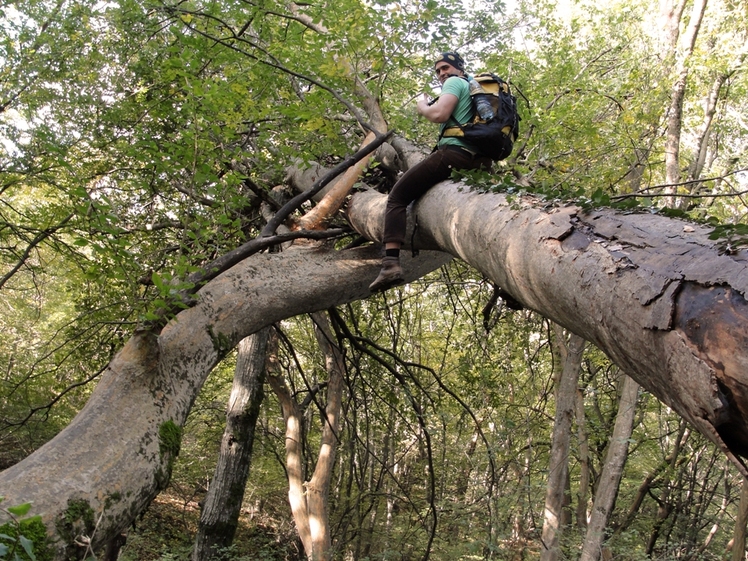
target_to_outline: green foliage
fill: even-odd
[[[182,428],[170,420],[163,422],[159,427],[159,449],[162,456],[165,455],[177,456],[179,455],[182,436]]]
[[[720,247],[723,253],[732,254],[738,250],[748,247],[748,225],[744,224],[722,224],[716,226],[708,238],[720,241]]]
[[[0,513],[10,520],[0,526],[0,560],[15,561],[50,561],[53,557],[53,553],[48,544],[48,538],[46,528],[39,515],[26,517],[31,509],[31,503],[25,503],[7,507],[0,505]],[[0,504],[5,498],[0,496]]]
[[[574,3],[561,15],[552,2],[521,2],[508,14],[500,2],[362,2],[347,0],[290,7],[280,2],[203,1],[159,3],[125,0],[115,4],[81,0],[56,4],[34,0],[3,7],[0,28],[0,327],[0,468],[13,464],[65,426],[86,401],[90,383],[139,324],[161,318],[193,272],[257,234],[263,222],[259,209],[294,160],[332,162],[359,145],[357,78],[379,101],[391,129],[428,147],[436,140],[435,127],[414,114],[412,101],[424,91],[435,93],[431,62],[436,51],[458,47],[472,71],[491,70],[510,80],[519,98],[523,131],[514,155],[493,174],[463,174],[466,188],[506,193],[511,201],[526,192],[550,205],[613,206],[627,211],[659,212],[706,221],[727,254],[746,245],[745,204],[735,193],[744,190],[746,77],[735,64],[745,43],[746,16],[739,2],[712,2],[691,65],[685,102],[681,162],[685,182],[673,187],[677,205],[663,198],[664,121],[669,105],[674,57],[650,31],[656,15],[651,2]],[[547,322],[527,311],[511,311],[484,278],[456,262],[426,280],[339,310],[352,335],[337,334],[347,356],[346,397],[331,504],[336,547],[359,560],[422,555],[434,516],[439,522],[432,559],[500,557],[508,550],[536,555],[554,407],[552,338]],[[719,519],[722,493],[730,515],[736,499],[725,489],[736,479],[704,441],[692,435],[685,443],[682,462],[657,477],[636,518],[609,541],[620,559],[640,559],[656,519],[660,489],[670,492],[675,506],[653,555],[665,558],[698,542]],[[231,357],[205,385],[184,430],[168,421],[159,428],[159,451],[169,456],[170,491],[190,505],[212,476],[231,380]],[[245,507],[263,516],[262,546],[229,552],[234,559],[291,556],[280,544],[293,543],[294,531],[286,503],[283,419],[272,395],[263,410]],[[308,474],[320,437],[325,367],[307,320],[283,322],[287,342],[277,358],[295,396],[310,403],[304,415]],[[622,524],[641,482],[665,464],[680,426],[673,412],[645,396],[613,519]],[[586,354],[581,386],[593,477],[600,473],[617,407],[617,371],[592,349]],[[190,528],[180,526],[176,537],[151,521],[154,530],[130,559],[188,558]],[[697,150],[706,94],[721,74],[726,76],[703,155]],[[59,525],[70,539],[93,528],[91,505],[73,502]],[[576,442],[570,466],[572,487],[581,471],[581,442]],[[572,531],[565,546],[570,557],[583,536]],[[229,352],[229,339],[212,333],[217,350]]]

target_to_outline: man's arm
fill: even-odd
[[[417,109],[418,113],[430,121],[436,123],[444,123],[449,119],[457,105],[458,101],[458,96],[451,94],[442,94],[433,105],[429,105],[425,96],[417,102]]]

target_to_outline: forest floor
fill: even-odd
[[[127,541],[120,553],[119,561],[190,561],[193,544],[199,521],[200,507],[196,501],[186,501],[177,496],[167,492],[159,495],[135,522],[127,534]],[[281,529],[268,520],[259,519],[251,513],[242,512],[233,546],[222,555],[222,560],[239,561],[293,561],[299,558],[296,540],[291,538]]]

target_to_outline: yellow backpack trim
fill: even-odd
[[[473,77],[482,87],[485,93],[490,95],[496,98],[496,103],[493,103],[495,109],[499,107],[499,94],[501,90],[505,93],[510,93],[508,85],[504,82],[497,82],[492,73],[482,73]],[[464,137],[464,130],[458,125],[456,125],[445,128],[441,136],[444,137]],[[501,129],[504,134],[511,136],[512,142],[516,140],[513,135],[511,126],[507,126]],[[481,122],[477,116],[471,122]]]

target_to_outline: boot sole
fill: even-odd
[[[382,284],[378,286],[370,286],[369,288],[372,293],[383,292],[390,288],[401,285],[405,284],[405,279],[401,278],[399,279],[395,279]]]

